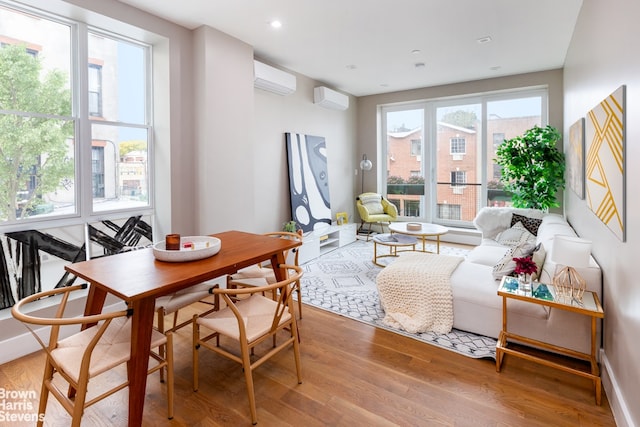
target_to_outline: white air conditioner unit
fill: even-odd
[[[254,60],[254,87],[281,95],[288,95],[294,93],[296,89],[296,77],[292,74],[283,71],[258,61]]]
[[[314,103],[323,107],[332,109],[341,110],[346,110],[349,105],[349,97],[345,95],[330,89],[326,87],[314,87]]]

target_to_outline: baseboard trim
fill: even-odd
[[[632,419],[626,400],[621,392],[614,374],[610,366],[608,359],[604,350],[601,350],[600,357],[602,367],[601,372],[602,384],[608,400],[617,426],[620,427],[631,427],[634,425]]]

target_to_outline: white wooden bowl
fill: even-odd
[[[165,241],[158,242],[153,245],[153,253],[156,259],[160,261],[171,262],[185,262],[198,260],[210,257],[218,253],[221,248],[221,240],[215,237],[205,236],[186,236],[181,237],[180,250],[165,250]],[[191,247],[185,247],[187,243],[191,243]]]

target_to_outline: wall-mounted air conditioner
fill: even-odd
[[[314,87],[314,103],[323,107],[332,109],[341,110],[346,110],[349,105],[349,97],[345,95],[330,89],[326,87]]]
[[[283,71],[258,61],[254,60],[254,87],[281,95],[288,95],[294,93],[296,89],[296,77],[292,74]]]

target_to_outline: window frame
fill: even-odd
[[[28,229],[60,227],[126,217],[132,214],[148,216],[155,213],[154,139],[153,108],[153,44],[145,40],[140,34],[154,36],[146,30],[135,29],[136,39],[118,32],[104,29],[97,25],[91,25],[79,20],[65,17],[66,11],[52,12],[5,0],[0,0],[0,6],[14,12],[27,14],[45,20],[56,22],[70,27],[70,43],[71,67],[69,72],[72,112],[70,117],[50,117],[56,119],[68,119],[74,121],[74,160],[75,164],[74,191],[75,212],[44,217],[38,216],[8,221],[0,222],[0,231],[7,232]],[[145,129],[147,133],[147,160],[148,202],[146,206],[129,207],[100,211],[93,211],[92,195],[93,189],[91,127],[94,123]],[[89,102],[89,68],[94,64],[88,56],[89,33],[105,35],[111,39],[140,46],[144,51],[144,68],[145,100],[144,123],[110,122],[90,113]]]
[[[400,218],[443,224],[449,226],[465,228],[474,228],[471,221],[458,221],[448,222],[438,217],[436,172],[437,164],[437,136],[438,122],[436,115],[438,108],[457,105],[480,104],[482,113],[479,119],[478,139],[480,154],[480,162],[478,174],[480,178],[480,188],[476,189],[477,184],[461,186],[456,186],[457,189],[467,187],[478,194],[478,209],[487,205],[488,183],[492,178],[488,176],[487,167],[492,161],[488,153],[493,147],[492,135],[488,135],[489,130],[487,108],[491,102],[535,98],[540,98],[540,125],[545,126],[549,121],[548,117],[549,89],[547,84],[533,86],[448,97],[418,100],[392,104],[379,104],[377,108],[379,123],[378,151],[382,158],[386,158],[388,153],[387,140],[387,114],[422,109],[424,114],[423,120],[422,163],[425,176],[425,190],[421,200],[420,215],[411,217],[401,212]],[[387,190],[388,170],[382,166],[378,180],[377,192],[389,197]],[[468,148],[465,140],[465,153],[453,153],[450,146],[450,155],[454,156],[467,155]]]

